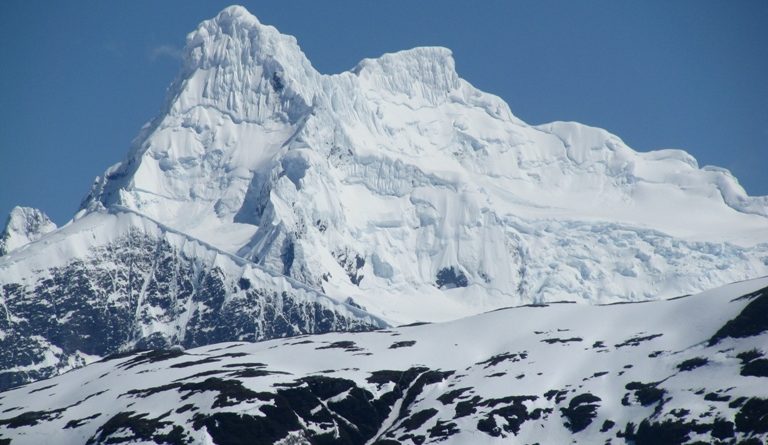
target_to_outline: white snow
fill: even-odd
[[[500,98],[478,90],[457,75],[451,51],[441,47],[418,48],[364,60],[350,71],[329,76],[315,71],[293,38],[261,23],[242,7],[230,7],[188,35],[185,62],[164,113],[141,133],[127,159],[98,178],[85,209],[120,204],[226,251],[284,273],[341,301],[351,297],[372,311],[396,322],[451,319],[502,306],[534,301],[572,300],[586,303],[670,297],[768,273],[768,197],[748,197],[728,170],[699,166],[694,158],[680,149],[638,153],[603,129],[563,121],[533,127],[516,118]],[[436,288],[437,274],[450,267],[466,276],[469,287],[461,289]],[[353,282],[349,264],[340,264],[340,255],[365,261]]]
[[[35,241],[44,235],[56,229],[56,224],[52,222],[48,216],[40,210],[33,208],[16,206],[11,211],[3,231],[0,234],[0,256],[7,254],[7,253],[31,242]]]

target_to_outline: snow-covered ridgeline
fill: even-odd
[[[90,213],[39,241],[16,250],[0,259],[0,348],[5,352],[0,359],[0,389],[55,375],[114,352],[177,345],[188,347],[238,339],[252,341],[310,333],[369,329],[387,326],[386,322],[355,307],[339,303],[304,285],[169,229],[134,212],[114,209],[108,213]]]

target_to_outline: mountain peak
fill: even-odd
[[[282,34],[274,27],[262,23],[242,6],[230,6],[211,19],[201,22],[195,31],[188,34],[186,42],[187,64],[191,63],[194,68],[206,68],[240,62],[245,63],[258,62],[266,58],[285,59],[295,59],[301,64],[306,60],[294,37]]]
[[[294,39],[261,22],[241,7],[231,7],[201,24],[188,37],[186,66],[174,87],[168,110],[143,131],[129,157],[99,178],[83,206],[86,213],[115,205],[133,210],[223,250],[293,278],[344,302],[348,298],[391,321],[441,320],[517,303],[569,300],[601,302],[669,297],[763,274],[768,269],[768,198],[747,196],[731,176],[714,169],[702,169],[686,152],[667,150],[639,154],[607,131],[571,122],[532,126],[514,117],[503,99],[479,90],[457,75],[451,50],[439,47],[421,47],[363,60],[353,70],[325,76],[314,69]]]
[[[11,211],[3,231],[0,235],[0,256],[38,239],[57,228],[56,224],[52,222],[48,216],[43,212],[35,208],[15,206]]]
[[[213,108],[228,115],[234,121],[261,122],[279,116],[286,116],[291,119],[302,114],[314,96],[320,76],[303,53],[294,37],[282,34],[274,27],[262,24],[242,6],[232,6],[223,10],[214,18],[201,22],[195,31],[188,34],[184,51],[184,66],[172,90],[170,109],[171,114],[183,114],[198,106]]]
[[[424,98],[433,104],[448,96],[450,92],[459,88],[461,80],[455,70],[455,64],[451,50],[443,47],[418,47],[411,49],[385,54],[377,58],[368,58],[363,60],[352,70],[369,90],[377,90],[395,95],[402,94],[406,98]]]

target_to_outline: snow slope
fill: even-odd
[[[728,443],[759,444],[768,440],[768,358],[765,347],[768,342],[768,278],[760,278],[683,298],[634,304],[596,306],[565,304],[509,308],[447,323],[394,328],[365,333],[336,333],[254,343],[226,343],[187,350],[175,349],[112,356],[69,373],[0,394],[0,439],[15,445],[43,443],[54,437],[60,444],[143,443],[199,444],[255,443],[274,444],[414,444],[443,442],[454,444],[515,443],[630,443],[635,444]]]
[[[188,347],[235,340],[254,341],[310,333],[363,330],[387,326],[385,322],[357,308],[337,302],[297,282],[199,242],[131,211],[114,208],[112,212],[91,213],[40,240],[17,249],[0,259],[0,390],[61,373],[119,351],[182,345]]]
[[[260,22],[242,7],[232,6],[202,24],[187,37],[184,65],[162,113],[142,130],[126,158],[97,179],[79,215],[116,205],[130,208],[179,231],[295,279],[342,302],[348,299],[393,322],[452,319],[503,306],[528,302],[568,300],[590,303],[670,297],[768,273],[768,197],[749,197],[727,170],[711,167],[700,168],[694,158],[679,149],[636,153],[616,136],[597,128],[562,121],[533,127],[516,118],[500,98],[480,91],[458,76],[450,50],[443,48],[418,48],[364,60],[350,71],[331,75],[317,73],[294,39]]]

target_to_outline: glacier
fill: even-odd
[[[450,49],[435,47],[417,48],[364,60],[347,72],[329,75],[316,72],[294,38],[260,22],[244,8],[233,5],[188,34],[182,70],[171,87],[164,111],[141,131],[125,160],[111,167],[96,180],[78,216],[117,205],[129,208],[235,255],[291,277],[340,301],[349,299],[394,323],[449,320],[511,304],[565,300],[587,303],[648,299],[686,294],[768,273],[768,197],[749,197],[728,170],[700,166],[684,151],[671,149],[639,153],[605,130],[568,122],[531,126],[514,116],[503,99],[479,90],[458,76]]]

